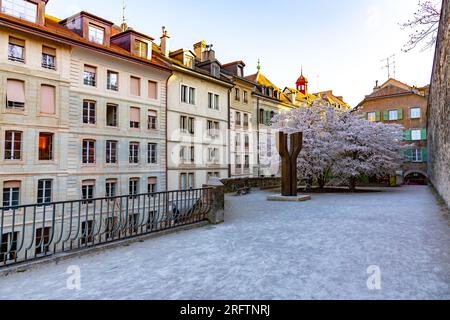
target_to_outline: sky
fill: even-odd
[[[215,0],[188,1],[184,0],[126,0],[126,15],[128,25],[136,30],[152,36],[157,44],[162,33],[161,27],[166,26],[171,37],[170,50],[174,51],[181,48],[192,49],[194,43],[204,40],[215,49],[218,60],[223,63],[239,60],[246,62],[246,75],[256,74],[257,60],[261,60],[261,72],[280,88],[293,87],[303,68],[303,72],[310,82],[310,93],[332,89],[335,95],[344,97],[345,101],[354,107],[372,92],[376,79],[381,84],[389,78],[381,60],[395,54],[397,79],[410,85],[423,86],[430,82],[435,48],[424,51],[417,49],[408,53],[402,53],[403,45],[407,42],[409,32],[400,28],[398,24],[407,21],[417,9],[418,0]],[[101,16],[118,24],[122,22],[122,0],[50,0],[47,6],[47,13],[62,19],[83,10]]]

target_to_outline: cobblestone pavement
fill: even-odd
[[[449,219],[445,217],[428,187],[405,187],[396,189],[387,189],[382,193],[312,195],[314,200],[303,203],[266,202],[267,193],[259,191],[243,197],[228,196],[226,200],[226,223],[169,235],[139,243],[77,258],[0,278],[0,299],[450,299],[450,236]],[[81,290],[69,290],[66,285],[68,266],[80,266],[81,274]],[[369,275],[367,271],[370,266],[377,266],[381,272],[381,290],[369,290],[367,284]]]

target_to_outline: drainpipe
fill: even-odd
[[[261,98],[257,97],[257,106],[256,110],[257,120],[257,161],[258,175],[258,179],[260,176],[260,119],[260,115],[259,111],[260,107],[260,99]]]
[[[166,102],[165,106],[166,110],[165,125],[166,126],[165,131],[165,140],[166,160],[165,170],[166,180],[166,191],[168,191],[168,163],[169,159],[168,150],[168,103],[169,91],[169,87],[168,82],[169,84],[169,80],[173,75],[173,71],[168,78],[166,80]]]
[[[228,91],[228,142],[227,140],[228,148],[228,178],[231,178],[231,133],[231,95],[233,88],[230,88]]]

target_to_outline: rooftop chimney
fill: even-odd
[[[195,44],[194,45],[194,52],[197,57],[200,61],[201,62],[205,61],[204,58],[204,53],[206,50],[207,45],[205,41],[201,41]]]
[[[168,34],[167,28],[163,26],[162,29],[163,33],[161,39],[160,45],[162,54],[166,57],[169,57],[170,52],[169,47],[170,36]]]

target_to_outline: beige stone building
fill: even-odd
[[[256,115],[254,108],[254,101],[253,90],[257,84],[245,78],[245,63],[241,61],[237,61],[223,65],[223,73],[231,77],[235,85],[230,94],[230,115],[229,120],[230,138],[229,142],[230,152],[230,177],[254,177],[258,175],[257,151],[257,138],[255,129],[256,125]]]
[[[165,31],[161,39],[161,51],[171,58],[173,73],[168,82],[167,126],[167,162],[168,190],[183,190],[202,187],[212,177],[227,178],[229,174],[228,160],[229,156],[228,130],[229,100],[229,94],[233,85],[228,78],[222,76],[221,71],[222,66],[215,56],[214,50],[203,41],[195,44],[193,51],[182,49],[170,52],[168,43],[169,38]]]

